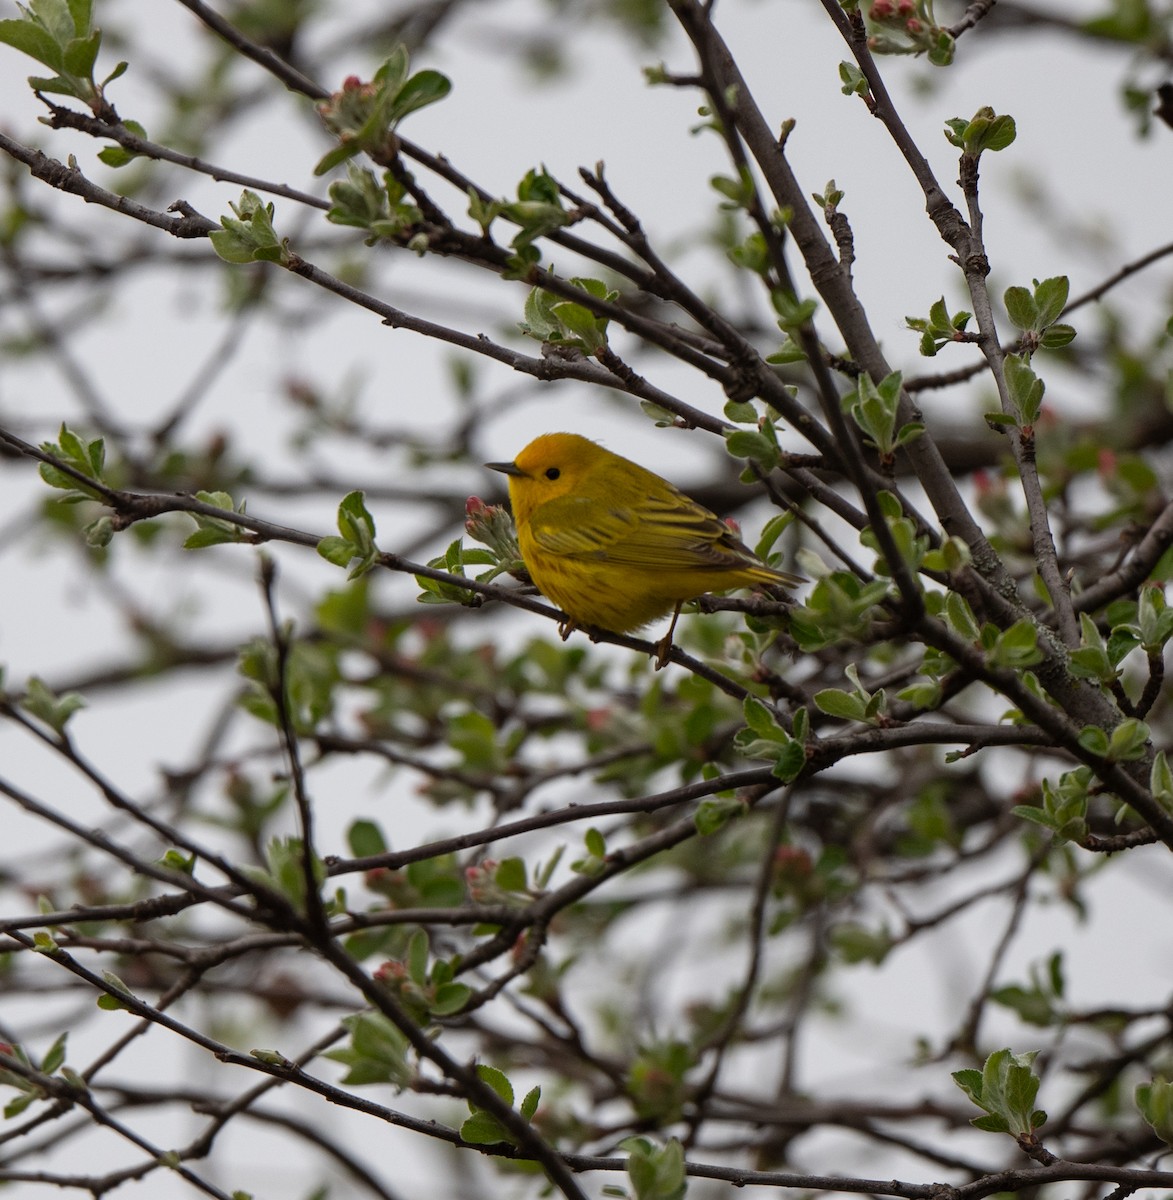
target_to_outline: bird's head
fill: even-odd
[[[538,506],[581,489],[583,483],[593,469],[609,457],[609,452],[582,436],[569,433],[552,433],[539,436],[527,445],[511,463],[486,463],[489,468],[507,475],[515,520],[522,521]]]

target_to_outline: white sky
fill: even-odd
[[[1008,151],[983,159],[989,251],[997,288],[1066,271],[1075,294],[1169,238],[1170,130],[1139,142],[1116,96],[1127,52],[1091,61],[1077,41],[1024,35],[983,38],[980,31],[962,39],[957,67],[944,73],[910,60],[882,64],[906,119],[956,202],[956,154],[939,132],[945,120],[988,104],[1018,120],[1018,140]],[[534,0],[471,6],[417,65],[437,66],[455,81],[449,100],[411,118],[404,131],[495,192],[510,194],[525,171],[541,163],[573,185],[577,166],[605,159],[610,184],[664,245],[694,239],[707,223],[714,196],[703,181],[727,168],[717,138],[687,133],[697,119],[694,92],[645,86],[640,68],[662,58],[672,70],[691,71],[692,53],[678,36],[659,54],[639,54],[605,32],[576,35],[570,78],[546,89],[519,78],[511,57],[485,53],[496,38],[547,19],[549,7]],[[809,193],[835,178],[855,233],[857,286],[892,360],[909,371],[959,364],[961,358],[920,361],[903,317],[923,313],[941,292],[961,308],[960,280],[896,151],[860,102],[841,95],[836,65],[845,56],[819,6],[807,0],[723,0],[720,21],[758,99],[775,124],[796,118],[787,153]],[[283,377],[359,381],[362,410],[390,426],[430,427],[447,412],[445,351],[291,282],[281,293],[307,320],[289,331],[259,324],[188,430],[194,442],[229,427],[284,475],[299,468],[280,442],[292,423],[277,394]],[[82,586],[77,563],[58,547],[4,545],[16,519],[42,496],[31,474],[0,461],[0,655],[10,688],[34,671],[52,680],[121,656],[126,637],[100,599]],[[142,418],[168,409],[204,360],[217,333],[218,287],[146,274],[73,344],[113,409]],[[185,762],[211,719],[203,711],[226,687],[193,679],[133,697],[102,697],[75,722],[81,743],[129,789],[150,789],[159,766]],[[707,439],[654,429],[642,416],[580,387],[534,390],[487,430],[481,454],[507,459],[539,430],[571,427],[685,481],[699,477],[719,456]],[[1116,880],[1114,901],[1098,921],[1076,929],[1064,909],[1044,910],[1006,975],[1020,977],[1031,954],[1060,940],[1071,945],[1071,991],[1080,1004],[1114,997],[1117,981],[1142,961],[1168,962],[1167,922],[1133,923],[1129,940],[1112,936],[1112,918],[1168,894],[1168,862],[1147,855],[1127,880]],[[118,577],[155,613],[182,612],[190,635],[224,639],[260,624],[250,553],[228,548],[197,565],[178,553],[148,558],[120,549]],[[462,267],[384,255],[380,282],[390,299],[431,294],[422,314],[490,333],[521,318],[524,289],[489,288]],[[281,97],[240,124],[213,157],[250,173],[322,192],[310,169],[325,145],[300,101]],[[871,980],[875,1028],[914,1027],[926,1009],[946,1020],[967,984],[965,945],[983,940],[982,914],[956,943],[957,965],[908,1009],[908,975],[927,974],[898,956]],[[0,418],[39,440],[77,412],[69,387],[40,362],[7,364],[0,380]],[[87,139],[36,127],[39,107],[22,82],[33,64],[0,46],[0,124],[105,179]],[[120,0],[108,8],[150,24],[153,53],[180,74],[190,70],[192,18],[176,5]],[[349,820],[383,802],[383,777],[339,767],[325,827],[339,837]],[[6,772],[41,787],[70,788],[66,773],[0,725],[0,758]],[[1162,266],[1121,289],[1140,328],[1156,329],[1166,316],[1171,270]],[[335,498],[251,504],[254,514],[332,533]],[[859,1042],[844,1046],[831,1026],[822,1031],[816,1075],[843,1080],[858,1064]],[[303,550],[280,550],[288,584],[339,586],[342,576]],[[1061,237],[1014,200],[1014,179],[1032,172],[1057,206]],[[153,129],[150,95],[134,69],[111,89],[122,114]],[[180,194],[210,216],[222,215],[240,188],[192,177]],[[657,379],[702,408],[719,413],[724,398],[702,381],[657,366]],[[1061,379],[1047,394],[1064,411],[1082,411],[1099,400],[1092,389]],[[976,396],[927,398],[929,421],[980,411]],[[44,850],[44,831],[5,815],[6,844]],[[521,383],[501,367],[481,365],[485,393],[507,392]],[[358,484],[386,472],[386,455],[372,453],[350,467]],[[277,228],[316,231],[287,201],[277,201]],[[390,510],[378,513],[385,547],[410,531]],[[703,287],[712,272],[700,250],[684,257],[685,270]],[[57,205],[82,230],[93,214],[66,196]],[[414,812],[419,835],[439,832],[445,817]],[[1159,1000],[1168,984],[1156,976],[1136,986]],[[1087,310],[1076,321],[1082,335],[1093,336],[1097,318]],[[411,580],[387,588],[403,604],[415,593]],[[19,315],[0,313],[0,333],[20,329]],[[492,483],[470,470],[466,485],[485,494]],[[355,61],[339,73],[369,75],[375,63]],[[528,635],[536,630],[517,617],[502,627]],[[1054,5],[1066,13],[1100,9],[1087,3]],[[322,461],[338,462],[334,447],[322,448]],[[79,815],[94,803],[79,791]]]

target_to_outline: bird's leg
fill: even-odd
[[[680,614],[682,601],[676,603],[669,629],[663,638],[656,645],[657,652],[654,665],[654,669],[658,671],[667,665],[672,645],[673,636],[677,621]]]
[[[576,623],[568,617],[565,621],[559,623],[558,630],[561,640],[566,641],[571,633],[575,631],[578,627]]]

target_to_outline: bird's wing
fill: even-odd
[[[610,503],[595,497],[566,496],[542,505],[530,519],[531,534],[539,546],[549,553],[579,558],[592,558],[623,565],[653,565],[665,570],[744,569],[756,564],[751,554],[727,526],[706,509],[678,492],[667,492],[662,496],[643,496],[633,503]]]
[[[570,557],[587,558],[610,557],[613,547],[630,535],[636,520],[629,509],[619,505],[611,506],[589,496],[567,495],[540,505],[532,514],[529,522],[530,534],[541,549],[552,554]]]

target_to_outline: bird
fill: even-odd
[[[705,593],[759,584],[794,588],[804,578],[771,567],[754,554],[724,521],[659,475],[578,434],[561,432],[538,435],[510,462],[486,463],[486,467],[506,475],[521,557],[535,587],[564,611],[561,637],[583,626],[619,634],[631,632],[672,612],[671,626],[657,648],[656,669],[666,665],[681,605]]]

